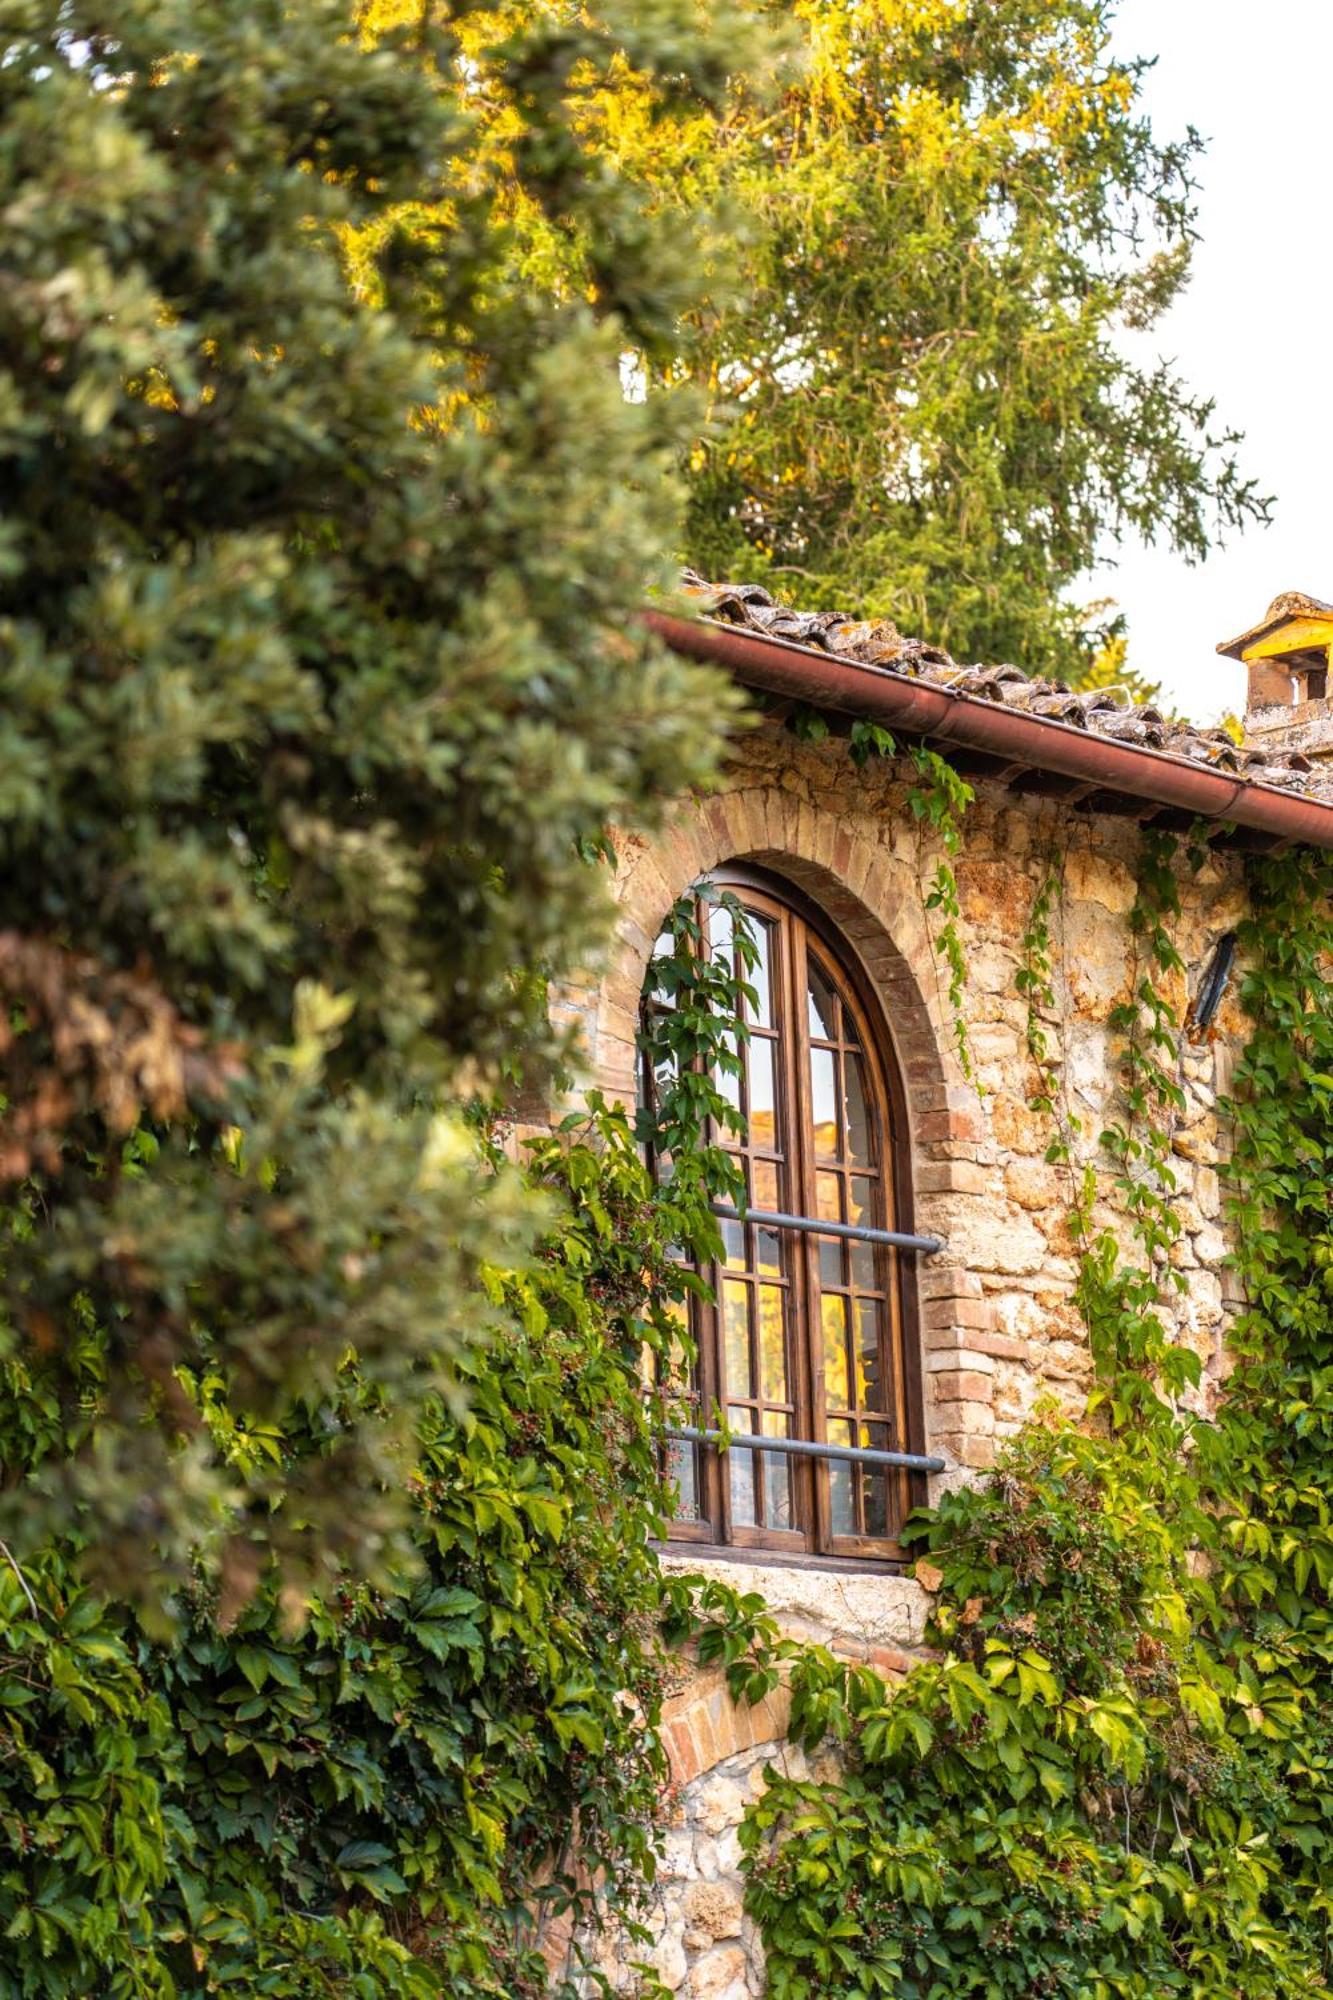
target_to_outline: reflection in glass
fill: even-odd
[[[852,1165],[866,1167],[873,1165],[870,1147],[870,1130],[862,1058],[855,1054],[846,1053],[843,1060],[845,1126],[847,1158]]]
[[[771,963],[772,965],[772,925],[766,922],[752,921],[751,929],[758,956],[756,964],[745,972],[746,982],[754,988],[757,1002],[752,1017],[756,1025],[773,1027]]]
[[[717,1305],[679,1311],[706,1344],[702,1376],[684,1323],[670,1353],[644,1363],[644,1391],[687,1422],[708,1423],[720,1402],[734,1435],[758,1432],[770,1441],[758,1450],[742,1445],[723,1455],[678,1440],[662,1446],[662,1466],[676,1490],[679,1515],[725,1537],[729,1521],[742,1539],[763,1539],[762,1529],[822,1546],[808,1510],[817,1499],[820,1521],[838,1538],[891,1533],[901,1496],[899,1475],[834,1461],[816,1464],[772,1450],[777,1439],[826,1435],[831,1444],[897,1444],[896,1327],[891,1295],[898,1260],[880,1248],[721,1218],[720,1266],[705,1273]],[[715,1081],[726,1104],[746,1115],[743,1135],[721,1120],[715,1134],[744,1174],[748,1211],[809,1211],[825,1223],[884,1225],[891,1125],[876,1062],[856,1026],[840,971],[796,916],[751,913],[752,964],[730,913],[704,896],[695,908],[716,968],[743,979],[749,1036],[729,1035],[724,1047],[743,1074],[719,1073]],[[651,1102],[654,1076],[647,1060],[639,1065],[640,1085]],[[823,1391],[806,1429],[806,1399],[815,1381]],[[657,1074],[664,1089],[678,1079],[670,1058]],[[675,957],[673,940],[664,933],[654,959]],[[650,971],[644,1004],[651,1015],[655,982]]]
[[[855,1533],[852,1485],[854,1468],[845,1461],[831,1460],[829,1464],[829,1483],[831,1528],[834,1535],[849,1535]],[[851,1425],[844,1422],[835,1422],[828,1425],[828,1442],[840,1446],[849,1445],[853,1442]]]
[[[886,1388],[881,1367],[880,1306],[875,1300],[859,1300],[856,1304],[857,1332],[857,1399],[859,1409],[882,1410],[887,1407]]]
[[[739,1075],[729,1066],[719,1060],[714,1069],[714,1080],[720,1095],[727,1104],[738,1110],[740,1106],[740,1086]],[[736,1035],[728,1035],[719,1038],[718,1046],[739,1064],[739,1044]]]
[[[745,1526],[756,1526],[754,1453],[751,1449],[732,1447],[725,1455],[730,1474],[730,1503],[733,1523]],[[731,1411],[730,1420],[733,1428],[748,1430],[749,1420],[747,1413],[740,1411]]]
[[[817,1215],[819,1219],[829,1221],[842,1221],[840,1176],[829,1173],[818,1173],[816,1179]]]
[[[682,1519],[696,1519],[699,1513],[697,1466],[697,1447],[680,1440],[670,1442],[667,1458],[667,1478],[676,1495],[676,1516]]]
[[[812,958],[808,966],[809,1033],[816,1039],[838,1040],[838,1004],[835,994]]]
[[[678,1067],[676,1058],[667,1051],[653,1065],[653,1081],[656,1094],[659,1099],[668,1093],[675,1085],[678,1079]]]
[[[775,1090],[773,1057],[774,1044],[764,1039],[753,1039],[748,1046],[749,1102],[748,1143],[755,1147],[770,1151],[774,1149],[776,1134]]]
[[[844,1408],[849,1407],[849,1376],[847,1352],[847,1301],[841,1296],[826,1294],[821,1299],[825,1396],[827,1405]]]
[[[867,1467],[861,1471],[861,1496],[864,1519],[864,1530],[868,1535],[882,1536],[888,1533],[888,1493],[889,1475],[886,1469]],[[894,1448],[887,1427],[878,1425],[861,1426],[861,1444],[869,1449],[890,1450]]]
[[[749,1331],[748,1288],[744,1283],[724,1279],[722,1290],[723,1343],[726,1388],[730,1394],[748,1396],[754,1393],[751,1373]]]
[[[791,1488],[792,1472],[790,1461],[779,1454],[764,1454],[765,1484],[765,1518],[767,1527],[786,1530],[791,1528],[793,1513]]]
[[[814,1135],[814,1148],[817,1159],[835,1159],[839,1157],[835,1057],[832,1051],[813,1048],[810,1054],[810,1072]]]
[[[762,1455],[764,1482],[764,1504],[765,1524],[770,1527],[788,1529],[794,1524],[793,1463],[783,1454],[767,1453]],[[783,1412],[765,1411],[762,1422],[762,1435],[785,1438],[790,1435],[790,1418]]]
[[[775,1286],[763,1285],[758,1288],[760,1374],[760,1393],[765,1400],[783,1402],[789,1400],[787,1379],[784,1298],[782,1290]]]
[[[684,1301],[676,1300],[669,1303],[666,1309],[672,1323],[672,1332],[665,1361],[664,1384],[669,1390],[681,1392],[691,1385],[691,1376],[694,1360],[687,1307]]]

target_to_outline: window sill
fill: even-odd
[[[858,1574],[903,1577],[910,1565],[901,1557],[849,1557],[755,1547],[724,1545],[669,1539],[651,1544],[659,1557],[668,1559],[672,1568],[688,1571],[696,1562],[703,1565],[729,1565],[760,1568],[780,1568],[840,1575]]]

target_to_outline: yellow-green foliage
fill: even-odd
[[[755,3],[750,11],[782,22],[793,38],[775,99],[754,97],[744,76],[720,133],[693,119],[663,125],[631,78],[609,72],[588,127],[598,152],[687,226],[734,205],[749,223],[743,243],[712,254],[706,302],[690,311],[665,356],[646,355],[656,381],[699,385],[712,420],[690,456],[692,502],[684,552],[708,574],[755,577],[810,604],[891,616],[969,659],[1015,660],[1030,671],[1082,672],[1105,648],[1104,607],[1076,610],[1067,600],[1107,532],[1158,536],[1197,556],[1216,531],[1263,510],[1235,464],[1235,439],[1171,369],[1127,361],[1119,330],[1151,326],[1188,278],[1198,137],[1154,135],[1140,100],[1141,65],[1111,54],[1111,0],[800,0],[783,6]],[[529,254],[549,262],[556,245],[548,232]]]

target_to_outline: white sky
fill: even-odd
[[[1115,596],[1130,621],[1130,659],[1183,712],[1203,721],[1243,706],[1243,668],[1215,656],[1214,645],[1256,622],[1274,595],[1295,588],[1333,599],[1333,557],[1328,518],[1333,467],[1333,135],[1323,109],[1333,62],[1333,0],[1122,0],[1116,40],[1121,53],[1158,54],[1158,67],[1145,79],[1144,101],[1160,137],[1176,137],[1191,123],[1205,136],[1194,274],[1188,291],[1147,339],[1152,351],[1173,359],[1192,390],[1217,397],[1217,418],[1246,433],[1241,464],[1275,500],[1271,526],[1250,528],[1194,568],[1165,546],[1127,545],[1115,554],[1117,567],[1097,571],[1088,594]]]

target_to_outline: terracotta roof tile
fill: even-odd
[[[1171,717],[1151,703],[1135,703],[1113,690],[1074,691],[1065,681],[1029,677],[1014,665],[961,665],[941,648],[905,635],[889,620],[866,620],[828,611],[803,611],[778,603],[764,587],[754,584],[712,583],[689,571],[682,582],[705,616],[779,640],[933,683],[969,697],[1002,704],[1141,747],[1202,763],[1315,798],[1333,800],[1333,766],[1312,764],[1302,753],[1245,741],[1238,745],[1227,731]]]

